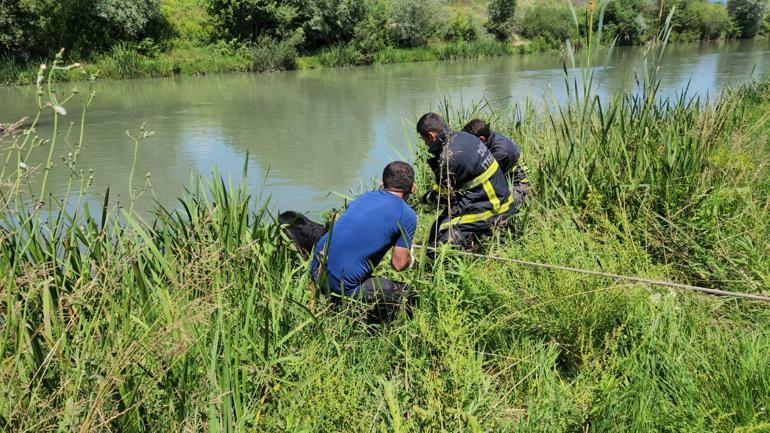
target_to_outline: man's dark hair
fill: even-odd
[[[408,163],[400,161],[395,161],[388,164],[384,169],[382,179],[384,188],[396,190],[405,193],[410,193],[413,185],[415,176],[413,168]]]
[[[422,136],[426,135],[430,132],[434,132],[439,133],[445,130],[447,126],[445,122],[438,114],[430,112],[422,116],[417,123],[416,129],[418,133]]]
[[[490,126],[487,123],[480,119],[473,119],[464,126],[463,131],[471,134],[477,137],[483,137],[488,138],[491,134]]]

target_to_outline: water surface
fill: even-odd
[[[109,185],[113,196],[126,203],[133,152],[132,141],[124,134],[128,129],[136,133],[141,125],[155,133],[140,144],[134,186],[140,185],[146,173],[151,173],[154,197],[165,206],[174,206],[192,174],[210,174],[213,167],[239,183],[247,153],[250,191],[270,198],[274,208],[319,211],[340,204],[339,194],[352,195],[370,186],[385,164],[393,159],[410,158],[409,144],[414,142],[413,124],[420,115],[446,98],[458,104],[486,98],[502,108],[529,98],[540,104],[545,100],[563,100],[565,95],[561,55],[555,52],[484,60],[421,63],[264,74],[238,74],[146,80],[102,81],[97,83],[97,96],[87,116],[86,147],[80,155],[79,168],[93,169],[94,183],[88,198],[96,203]],[[743,83],[770,70],[770,42],[746,41],[716,44],[671,46],[661,70],[662,94],[672,95],[689,84],[690,94],[715,96],[723,86]],[[598,70],[602,94],[634,87],[634,73],[641,68],[642,48],[618,48],[608,64]],[[34,112],[34,90],[27,87],[0,89],[0,122],[7,122]],[[71,149],[60,139],[49,189],[58,196],[65,195],[68,172],[59,158]],[[39,149],[27,163],[34,165],[43,163],[48,149]],[[146,211],[153,204],[149,193],[136,206]],[[50,128],[51,118],[43,118],[40,129],[43,134]],[[78,121],[74,106],[66,121]],[[69,89],[73,84],[64,84],[61,91]]]

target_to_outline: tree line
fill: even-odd
[[[597,23],[600,10],[594,10],[595,20],[585,19],[585,9],[578,4],[579,26],[574,26],[574,18],[566,0],[519,1],[513,0],[490,0],[485,3],[441,0],[60,0],[0,0],[0,58],[27,61],[49,57],[63,47],[73,57],[83,58],[108,51],[117,46],[128,47],[144,55],[153,55],[180,44],[239,46],[249,48],[256,61],[274,62],[277,68],[287,67],[299,53],[312,53],[326,48],[343,46],[358,57],[358,63],[370,63],[376,53],[389,48],[418,48],[437,43],[488,39],[528,42],[534,51],[557,47],[566,39],[577,39],[587,28],[589,22]],[[624,45],[642,44],[651,39],[670,8],[676,7],[673,41],[685,41],[746,38],[770,32],[768,21],[768,0],[730,0],[725,4],[701,0],[609,0],[604,11],[604,39]]]

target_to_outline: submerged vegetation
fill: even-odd
[[[545,432],[604,431],[766,431],[770,426],[770,305],[720,298],[468,258],[444,248],[431,263],[423,252],[407,276],[421,296],[413,314],[383,325],[367,325],[362,305],[333,309],[323,298],[311,299],[306,264],[290,246],[262,203],[249,196],[247,185],[232,185],[217,173],[194,182],[176,210],[157,208],[152,221],[134,212],[132,202],[152,185],[131,178],[131,203],[118,208],[107,190],[101,208],[65,205],[90,195],[88,173],[78,168],[93,91],[68,92],[55,78],[83,67],[56,62],[38,77],[38,114],[28,126],[4,125],[0,140],[0,390],[0,426],[7,431],[172,431],[500,431]],[[537,110],[529,103],[508,113],[485,106],[444,107],[444,115],[456,126],[477,115],[491,119],[494,126],[520,141],[533,172],[534,196],[512,230],[500,233],[484,248],[495,255],[770,295],[770,168],[765,157],[770,149],[770,78],[726,92],[717,100],[659,99],[655,73],[664,43],[650,47],[640,92],[600,100],[594,95],[590,48],[571,60],[584,67],[565,77],[570,102]],[[69,201],[47,194],[47,172],[61,153],[72,174]],[[52,118],[55,129],[48,140],[36,136],[35,125],[41,118]],[[39,167],[26,160],[33,147],[47,148],[48,160]],[[425,187],[427,168],[418,162],[419,181]],[[135,145],[151,133],[142,129],[133,135]],[[71,129],[64,122],[82,115]]]
[[[701,0],[607,0],[595,2],[560,0],[422,0],[232,0],[11,0],[0,3],[0,85],[30,84],[40,63],[63,48],[68,57],[84,62],[89,73],[98,71],[101,78],[135,78],[236,71],[261,72],[288,69],[358,65],[463,58],[478,58],[559,49],[565,39],[577,40],[598,29],[599,15],[602,15],[604,41],[627,45],[643,45],[653,40],[667,11],[677,10],[673,24],[671,40],[693,42],[770,36],[768,0],[731,0],[725,4]],[[588,6],[576,26],[572,20],[570,10],[572,3]]]

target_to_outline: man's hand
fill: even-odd
[[[392,251],[391,267],[398,272],[400,272],[409,268],[412,262],[412,254],[410,249],[402,247],[395,246]]]

